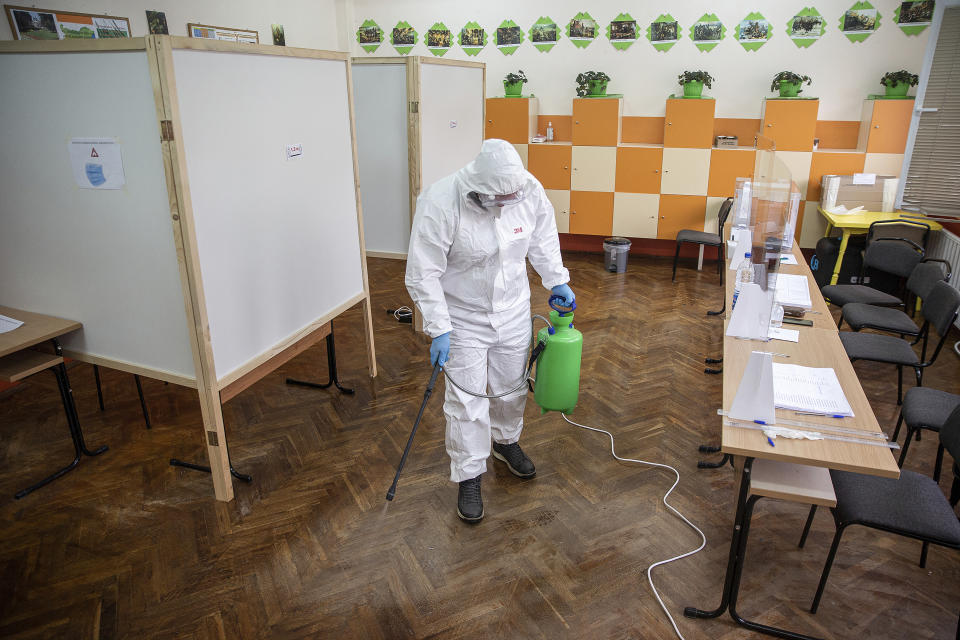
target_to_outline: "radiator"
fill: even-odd
[[[955,288],[960,290],[960,276],[957,275],[957,270],[960,269],[960,237],[944,229],[932,234],[926,253],[928,257],[947,260],[952,267],[954,273],[951,277],[950,284]],[[960,329],[960,318],[955,322],[955,326]]]

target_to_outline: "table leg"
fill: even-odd
[[[289,385],[303,386],[312,388],[325,389],[333,385],[342,393],[348,395],[354,394],[354,389],[343,387],[338,377],[334,337],[332,324],[330,332],[326,337],[328,372],[328,381],[325,383],[319,383],[291,378],[287,378],[285,382]]]
[[[837,284],[838,278],[847,246],[849,238],[851,234],[850,230],[843,227],[842,232],[841,242],[837,259],[830,282],[831,286]]]

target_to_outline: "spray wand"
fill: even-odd
[[[401,473],[410,450],[418,427],[429,399],[432,394],[437,379],[442,369],[442,365],[438,362],[435,366],[424,394],[424,398],[418,413],[398,466],[396,474],[392,484],[386,495],[386,501],[392,501],[395,495],[399,479]]]

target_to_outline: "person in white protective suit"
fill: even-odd
[[[515,388],[523,378],[531,335],[530,294],[525,261],[528,257],[546,287],[562,297],[568,307],[574,300],[567,269],[563,268],[553,208],[540,183],[525,169],[515,148],[507,141],[492,139],[484,141],[478,156],[465,167],[430,186],[418,198],[407,260],[405,283],[422,316],[424,332],[433,339],[430,350],[431,363],[443,365],[448,376],[465,388],[479,394],[497,394]],[[467,522],[479,522],[484,516],[480,485],[493,440],[493,455],[519,478],[534,477],[536,468],[519,446],[527,387],[498,399],[479,398],[457,388],[447,380],[444,408],[446,419],[446,449],[450,457],[451,481],[459,483],[457,515]]]

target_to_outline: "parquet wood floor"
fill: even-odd
[[[649,563],[695,547],[697,537],[659,503],[672,478],[665,472],[612,461],[605,436],[574,429],[555,415],[540,416],[531,398],[522,443],[539,468],[536,480],[521,482],[492,460],[483,484],[487,518],[477,527],[459,522],[443,444],[442,382],[429,406],[394,502],[385,509],[384,498],[428,377],[427,342],[384,311],[406,303],[402,261],[369,260],[381,376],[368,379],[357,310],[335,321],[342,380],[358,390],[355,396],[285,386],[284,377],[325,377],[325,357],[322,343],[225,405],[233,463],[256,478],[252,485],[237,483],[234,503],[216,503],[207,476],[167,465],[170,456],[204,462],[199,406],[194,391],[144,379],[154,429],[144,430],[132,375],[103,371],[106,411],[98,412],[91,367],[79,363],[69,371],[89,444],[109,444],[111,450],[23,500],[13,501],[12,493],[69,460],[72,451],[52,375],[39,375],[0,395],[0,638],[552,638],[670,638],[673,633],[647,586],[644,572]],[[719,600],[733,515],[732,471],[696,470],[697,444],[717,441],[720,378],[704,375],[702,357],[721,353],[720,320],[703,315],[719,303],[718,277],[710,265],[700,274],[685,264],[671,285],[669,259],[632,256],[627,274],[608,274],[596,255],[572,254],[566,258],[578,297],[577,325],[585,334],[581,401],[574,418],[615,432],[620,455],[673,463],[683,476],[672,502],[706,531],[706,551],[655,572],[656,581],[687,639],[749,637],[727,618],[694,621],[681,618],[684,605],[713,608]],[[834,638],[948,638],[955,634],[960,590],[960,553],[932,547],[926,570],[918,568],[919,543],[861,528],[847,532],[818,615],[807,613],[833,531],[830,515],[820,512],[805,550],[795,548],[807,510],[799,505],[763,500],[754,514],[740,612],[761,622]],[[896,420],[894,369],[866,364],[856,365],[881,424],[890,430]],[[930,387],[958,390],[960,364],[948,351],[924,379]],[[931,472],[937,439],[928,434],[912,448],[907,468]],[[534,310],[546,310],[547,291],[535,286]]]

